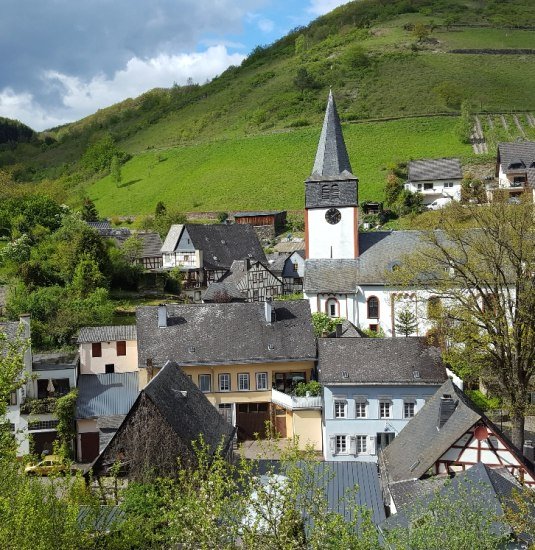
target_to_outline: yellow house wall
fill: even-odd
[[[192,381],[198,386],[200,374],[210,374],[212,391],[204,394],[213,404],[228,403],[271,402],[271,391],[275,373],[305,372],[307,381],[310,380],[314,363],[310,362],[280,363],[262,363],[245,365],[225,365],[198,367],[200,366],[188,366],[182,367],[184,372],[192,377]],[[231,392],[221,392],[217,391],[219,383],[218,374],[229,373],[231,381]],[[256,391],[256,373],[267,372],[268,390]],[[244,391],[238,391],[238,374],[249,373],[250,390]]]
[[[298,410],[293,412],[293,431],[294,437],[299,437],[299,448],[304,450],[307,445],[312,445],[315,451],[322,451],[321,410]]]
[[[114,364],[115,368],[115,372],[121,373],[128,372],[134,372],[138,370],[137,341],[134,340],[130,341],[126,341],[126,356],[117,356],[116,341],[106,342],[101,342],[102,357],[92,357],[92,343],[85,343],[80,345],[80,374],[98,374],[105,373],[105,364]]]

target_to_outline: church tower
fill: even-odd
[[[344,140],[340,121],[333,96],[330,91],[312,174],[305,182],[305,235],[307,259],[353,259],[358,257],[358,178],[353,174]]]

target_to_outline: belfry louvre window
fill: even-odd
[[[322,195],[321,199],[322,198],[324,200],[328,200],[330,197],[330,190],[328,185],[322,185],[322,191],[321,189]]]
[[[331,188],[330,197],[332,199],[338,199],[340,195],[339,188],[338,184],[332,184]]]

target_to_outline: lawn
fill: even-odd
[[[244,209],[269,209],[273,208],[300,209],[304,203],[304,181],[310,174],[314,159],[320,127],[173,148],[163,151],[150,151],[137,155],[123,167],[121,184],[117,188],[108,176],[89,187],[88,192],[102,216],[131,215],[152,213],[158,201],[163,201],[167,206],[186,211],[222,211]],[[384,122],[373,122],[344,125],[344,132],[354,172],[360,179],[360,200],[381,200],[386,173],[385,169],[391,163],[412,158],[451,156],[470,157],[471,146],[461,144],[453,134],[454,117],[406,119]]]

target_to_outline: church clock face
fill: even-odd
[[[341,219],[341,214],[339,210],[335,208],[331,208],[325,213],[325,218],[328,223],[332,225],[337,224]]]

